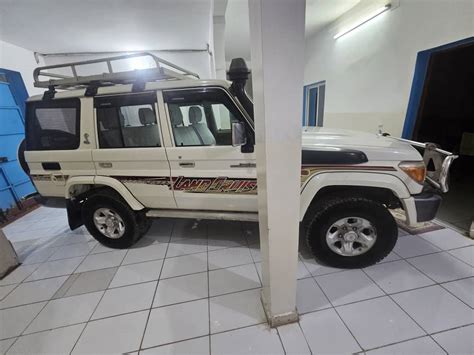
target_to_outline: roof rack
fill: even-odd
[[[139,52],[125,55],[82,61],[39,67],[34,70],[33,74],[35,87],[54,89],[68,89],[86,87],[91,86],[95,87],[106,86],[117,84],[126,84],[138,82],[165,80],[180,80],[192,78],[199,78],[198,74],[194,73],[156,56],[148,52]],[[126,59],[145,57],[151,58],[155,66],[151,68],[118,72],[114,72],[112,62]],[[78,67],[105,62],[108,72],[98,74],[82,76],[78,75],[77,71]],[[45,77],[51,79],[40,81],[39,77]],[[62,73],[69,70],[71,74],[66,76]],[[59,69],[61,74],[52,72],[50,71]]]

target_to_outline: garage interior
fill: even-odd
[[[474,192],[473,149],[472,151],[474,132],[474,103],[472,99],[474,72],[474,68],[470,64],[474,58],[474,42],[457,45],[451,48],[434,52],[429,62],[420,107],[413,134],[413,139],[424,142],[433,142],[446,149],[455,152],[459,156],[452,168],[450,176],[450,190],[445,196],[442,207],[438,213],[438,218],[443,221],[449,223],[464,232],[468,232],[473,221]]]
[[[101,2],[72,0],[0,0],[0,240],[4,235],[17,253],[19,264],[0,279],[0,354],[105,354],[110,353],[153,354],[474,354],[474,242],[471,235],[474,216],[474,66],[474,3],[470,0],[295,0],[294,6],[305,6],[305,25],[294,13],[278,26],[271,18],[290,10],[292,0],[106,0]],[[271,220],[268,236],[256,222],[174,218],[156,218],[147,234],[131,247],[119,251],[98,243],[84,226],[70,231],[66,209],[42,207],[27,197],[36,189],[17,161],[17,146],[24,136],[25,97],[44,94],[45,89],[33,86],[33,71],[36,67],[133,53],[145,50],[199,75],[203,79],[225,79],[232,59],[242,57],[253,72],[246,87],[265,118],[267,139],[279,137],[272,124],[289,131],[296,128],[277,112],[286,105],[281,93],[297,83],[302,88],[296,109],[288,99],[288,112],[298,112],[298,129],[309,126],[356,130],[375,134],[380,131],[421,142],[433,142],[458,156],[451,169],[449,187],[435,221],[417,234],[410,234],[400,224],[396,246],[387,257],[375,265],[358,269],[339,269],[317,262],[300,235],[296,260],[292,259],[291,251],[299,236],[295,235],[278,245],[273,230],[292,223],[290,214]],[[265,303],[267,279],[273,280],[271,298],[291,307],[292,289],[296,288],[296,311],[289,324],[274,326]],[[270,181],[282,184],[275,152],[265,161]],[[294,202],[268,187],[268,203],[283,206]],[[304,26],[304,53],[297,44],[284,42],[289,32],[297,39]],[[281,90],[273,90],[272,81],[261,74],[262,68],[278,77]],[[417,54],[428,50],[430,55],[420,75]],[[135,59],[128,69],[145,70],[149,63]],[[419,95],[419,102],[410,108],[411,96]],[[294,29],[280,29],[295,20]],[[277,66],[293,62],[298,68]],[[265,15],[256,21],[257,9]],[[294,48],[294,53],[284,53],[286,48]],[[8,120],[16,125],[1,125]]]

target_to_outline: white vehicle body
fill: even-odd
[[[198,179],[211,178],[241,179],[251,182],[256,181],[255,153],[242,153],[240,147],[224,146],[177,147],[173,139],[168,108],[163,99],[163,92],[197,87],[216,88],[228,92],[230,84],[226,81],[191,81],[147,83],[144,91],[156,93],[157,102],[155,108],[158,118],[157,128],[163,143],[163,147],[149,148],[100,149],[98,141],[97,123],[93,97],[84,97],[85,89],[57,93],[54,99],[80,98],[80,144],[77,150],[26,151],[25,156],[29,166],[32,179],[41,196],[70,199],[78,188],[97,185],[109,186],[120,194],[134,210],[149,209],[202,210],[213,211],[257,212],[256,182],[248,193],[191,193],[185,189],[171,189],[167,186],[127,180],[126,176],[147,178],[162,177],[170,180],[180,178]],[[376,134],[345,130],[318,128],[304,128],[301,148],[327,151],[354,150],[362,152],[367,156],[368,162],[355,165],[325,164],[315,165],[309,176],[302,181],[300,219],[302,220],[310,203],[319,190],[328,186],[356,186],[377,187],[391,190],[401,201],[411,224],[417,222],[415,206],[410,196],[421,193],[423,186],[412,179],[397,166],[403,161],[423,161],[421,154],[409,144]],[[113,95],[118,97],[132,93],[132,84],[99,88],[96,97]],[[60,171],[44,170],[43,163],[60,163]],[[27,102],[42,101],[42,94],[30,98]],[[191,169],[180,162],[195,163]],[[244,164],[242,168],[230,166]],[[237,106],[243,111],[238,102],[234,101]]]
[[[189,80],[177,74],[174,80],[167,80],[100,86],[95,87],[92,80],[89,87],[59,92],[54,91],[54,81],[39,82],[38,86],[50,88],[45,94],[31,97],[27,104],[25,160],[32,180],[39,193],[47,203],[63,200],[67,206],[71,229],[81,224],[80,205],[104,187],[120,197],[131,210],[149,217],[183,217],[258,221],[256,151],[252,103],[241,89],[228,81]],[[377,203],[377,208],[402,207],[405,211],[408,225],[433,218],[440,203],[439,197],[424,193],[425,166],[421,155],[411,144],[384,135],[322,128],[304,128],[302,134],[301,195],[300,220],[304,221],[315,204],[329,194],[339,193],[345,196],[361,196]],[[86,81],[74,71],[74,76],[58,81],[67,87],[71,82],[85,85]],[[157,63],[159,71],[150,73],[156,76],[169,75]],[[443,172],[447,175],[449,164],[445,164]],[[134,73],[126,72],[121,76],[127,78]]]
[[[354,149],[362,152],[368,157],[368,162],[349,167],[347,169],[341,168],[325,170],[312,175],[308,182],[302,186],[301,207],[301,218],[315,195],[321,189],[328,186],[356,186],[375,187],[389,189],[401,202],[406,213],[408,225],[413,225],[417,223],[416,211],[412,196],[422,192],[424,186],[411,179],[399,166],[401,161],[422,161],[423,159],[419,152],[409,144],[401,142],[390,137],[385,137],[381,135],[340,129],[307,128],[303,134],[303,148],[324,149]]]

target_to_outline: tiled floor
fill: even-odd
[[[162,219],[155,221],[149,233],[130,250],[112,250],[96,243],[83,228],[73,232],[67,229],[65,211],[41,208],[3,229],[15,246],[24,264],[0,282],[0,353],[89,353],[200,354],[254,353],[263,354],[317,354],[338,353],[397,354],[474,354],[474,304],[473,241],[447,229],[416,236],[402,234],[394,251],[380,264],[360,270],[342,270],[320,265],[301,246],[298,272],[297,305],[300,316],[299,323],[268,329],[260,297],[261,271],[257,224],[246,223]]]

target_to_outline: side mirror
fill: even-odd
[[[232,123],[232,146],[236,147],[245,145],[247,141],[244,124],[240,122],[236,122]]]

